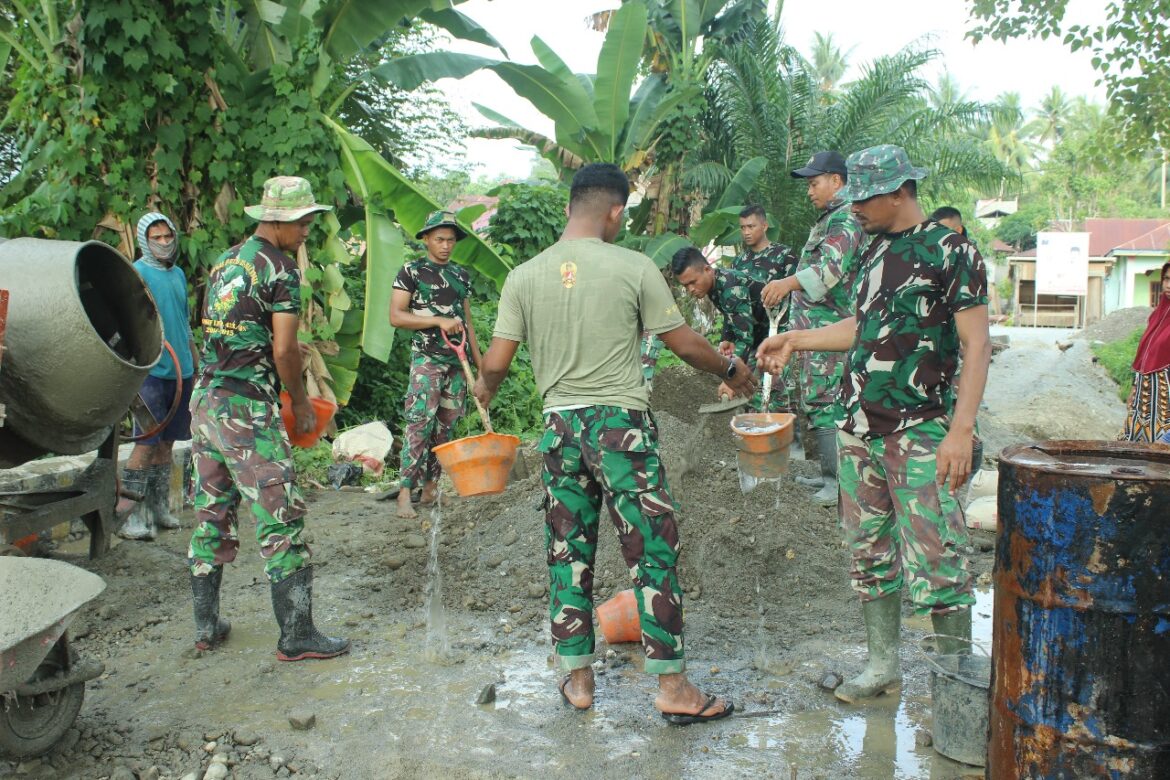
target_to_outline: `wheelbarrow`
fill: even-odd
[[[22,557],[18,555],[0,555],[0,593],[4,593],[5,605],[0,614],[0,754],[16,759],[35,757],[47,752],[71,727],[82,705],[85,683],[105,673],[102,662],[80,660],[67,640],[66,629],[77,612],[105,589],[105,583],[99,576],[60,561]]]

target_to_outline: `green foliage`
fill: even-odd
[[[1170,37],[1165,34],[1166,0],[1118,0],[1104,4],[1106,21],[1101,24],[1066,23],[1067,0],[968,0],[971,19],[976,23],[967,35],[977,42],[986,37],[1001,41],[1019,37],[1041,37],[1063,36],[1061,41],[1073,51],[1085,49],[1091,52],[1093,67],[1101,74],[1114,113],[1121,118],[1126,150],[1135,154],[1149,148],[1157,138],[1170,138],[1170,113],[1164,109],[1170,102]]]
[[[508,245],[519,263],[528,260],[557,241],[564,228],[567,219],[565,210],[568,202],[568,191],[562,185],[505,184],[497,190],[499,201],[496,213],[492,217],[488,227],[488,236],[495,243]]]
[[[331,444],[327,441],[322,440],[310,448],[292,447],[292,454],[298,483],[306,487],[310,480],[322,485],[328,484],[327,470],[333,463]]]
[[[1123,339],[1111,342],[1093,344],[1092,349],[1100,364],[1118,385],[1118,395],[1123,401],[1127,400],[1133,387],[1133,364],[1144,329],[1137,329]]]
[[[1015,213],[1003,218],[997,226],[995,232],[996,237],[1022,251],[1034,248],[1036,244],[1036,234],[1047,226],[1050,220],[1050,212],[1044,204],[1037,201],[1033,201],[1025,204]]]

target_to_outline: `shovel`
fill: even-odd
[[[769,321],[769,326],[768,337],[771,338],[777,334],[780,321],[788,309],[789,298],[786,296],[781,303],[771,309],[767,310]],[[769,407],[769,402],[772,389],[773,377],[771,373],[764,371],[761,391],[762,399],[762,408],[766,411]]]
[[[474,401],[486,433],[494,433],[488,413],[478,398],[471,392],[475,383],[475,378],[473,374],[466,355],[466,346],[467,340],[466,327],[460,333],[461,340],[457,343],[453,343],[448,337],[445,331],[439,329],[444,342],[449,346],[459,359],[468,385],[468,390]]]

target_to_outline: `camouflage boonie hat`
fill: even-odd
[[[878,145],[854,153],[846,160],[848,181],[841,194],[842,198],[849,201],[860,201],[882,194],[893,192],[906,180],[919,180],[927,176],[927,169],[912,166],[904,149],[894,145]]]
[[[451,227],[455,231],[456,241],[461,240],[467,236],[466,231],[457,223],[455,213],[451,211],[441,210],[430,213],[423,227],[415,235],[415,239],[422,239],[424,235],[434,229],[441,227]]]
[[[316,203],[309,183],[305,178],[289,176],[280,176],[267,179],[260,204],[245,207],[244,211],[250,217],[262,222],[294,222],[311,213],[331,211],[332,207]]]

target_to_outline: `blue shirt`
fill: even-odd
[[[191,336],[189,321],[186,279],[182,271],[176,266],[163,270],[152,266],[140,258],[133,265],[147,285],[159,311],[163,326],[163,338],[169,342],[178,359],[184,380],[193,375],[193,357],[190,350]],[[164,349],[160,360],[150,372],[151,376],[163,379],[177,379],[173,362],[168,351]]]

